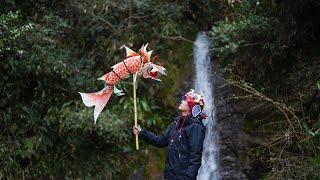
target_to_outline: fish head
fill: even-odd
[[[159,76],[160,75],[167,75],[166,70],[165,68],[161,66],[151,62],[148,62],[144,64],[141,70],[140,70],[138,74],[144,78],[150,78],[157,81],[162,81],[158,78]]]

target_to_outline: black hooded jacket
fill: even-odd
[[[164,177],[171,180],[192,179],[192,180],[196,179],[199,169],[201,165],[201,160],[203,147],[203,143],[205,136],[205,127],[202,122],[201,114],[195,117],[189,116],[184,117],[180,116],[174,118],[172,123],[162,134],[158,136],[151,132],[143,128],[139,134],[142,139],[151,144],[158,147],[164,147],[168,146],[168,151],[166,160],[165,164]]]

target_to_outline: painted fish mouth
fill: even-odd
[[[150,77],[150,78],[154,80],[161,81],[161,79],[159,79],[159,76],[163,75],[167,75],[166,70],[164,68],[159,71],[157,68],[151,67],[147,69],[147,73]]]

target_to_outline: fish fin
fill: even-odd
[[[122,91],[124,90],[118,89],[115,85],[113,91],[116,96],[121,96],[126,94]]]
[[[158,60],[158,55],[154,56],[152,61],[155,62]]]
[[[79,92],[81,96],[83,103],[88,107],[96,106],[94,108],[94,124],[96,124],[97,119],[99,115],[109,100],[113,92],[114,91],[110,90],[112,91],[105,89],[110,87],[111,86],[106,86],[105,88],[98,92],[90,93],[83,93]]]
[[[125,47],[126,51],[126,55],[127,59],[129,57],[135,56],[139,56],[140,55],[126,46],[124,44],[123,47]]]
[[[148,42],[146,45],[142,45],[142,46],[139,51],[140,55],[143,57],[144,61],[144,63],[146,63],[150,61],[150,58],[152,51],[147,52],[146,47],[148,46]],[[149,55],[150,52],[150,57]]]
[[[107,73],[105,74],[99,78],[97,78],[97,80],[101,80],[104,81],[108,78],[109,74],[110,73]]]
[[[153,50],[151,50],[147,52],[149,61],[150,61],[151,53],[152,55]]]

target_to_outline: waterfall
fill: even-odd
[[[204,32],[199,32],[193,46],[195,71],[194,86],[196,92],[203,92],[204,94],[205,105],[204,110],[208,115],[208,119],[204,120],[204,124],[206,127],[206,133],[204,142],[203,147],[202,160],[202,164],[199,170],[197,178],[199,180],[214,180],[219,179],[217,159],[218,148],[217,147],[217,137],[215,111],[212,80],[211,73],[212,75],[212,70],[209,50],[211,46],[210,40]]]

